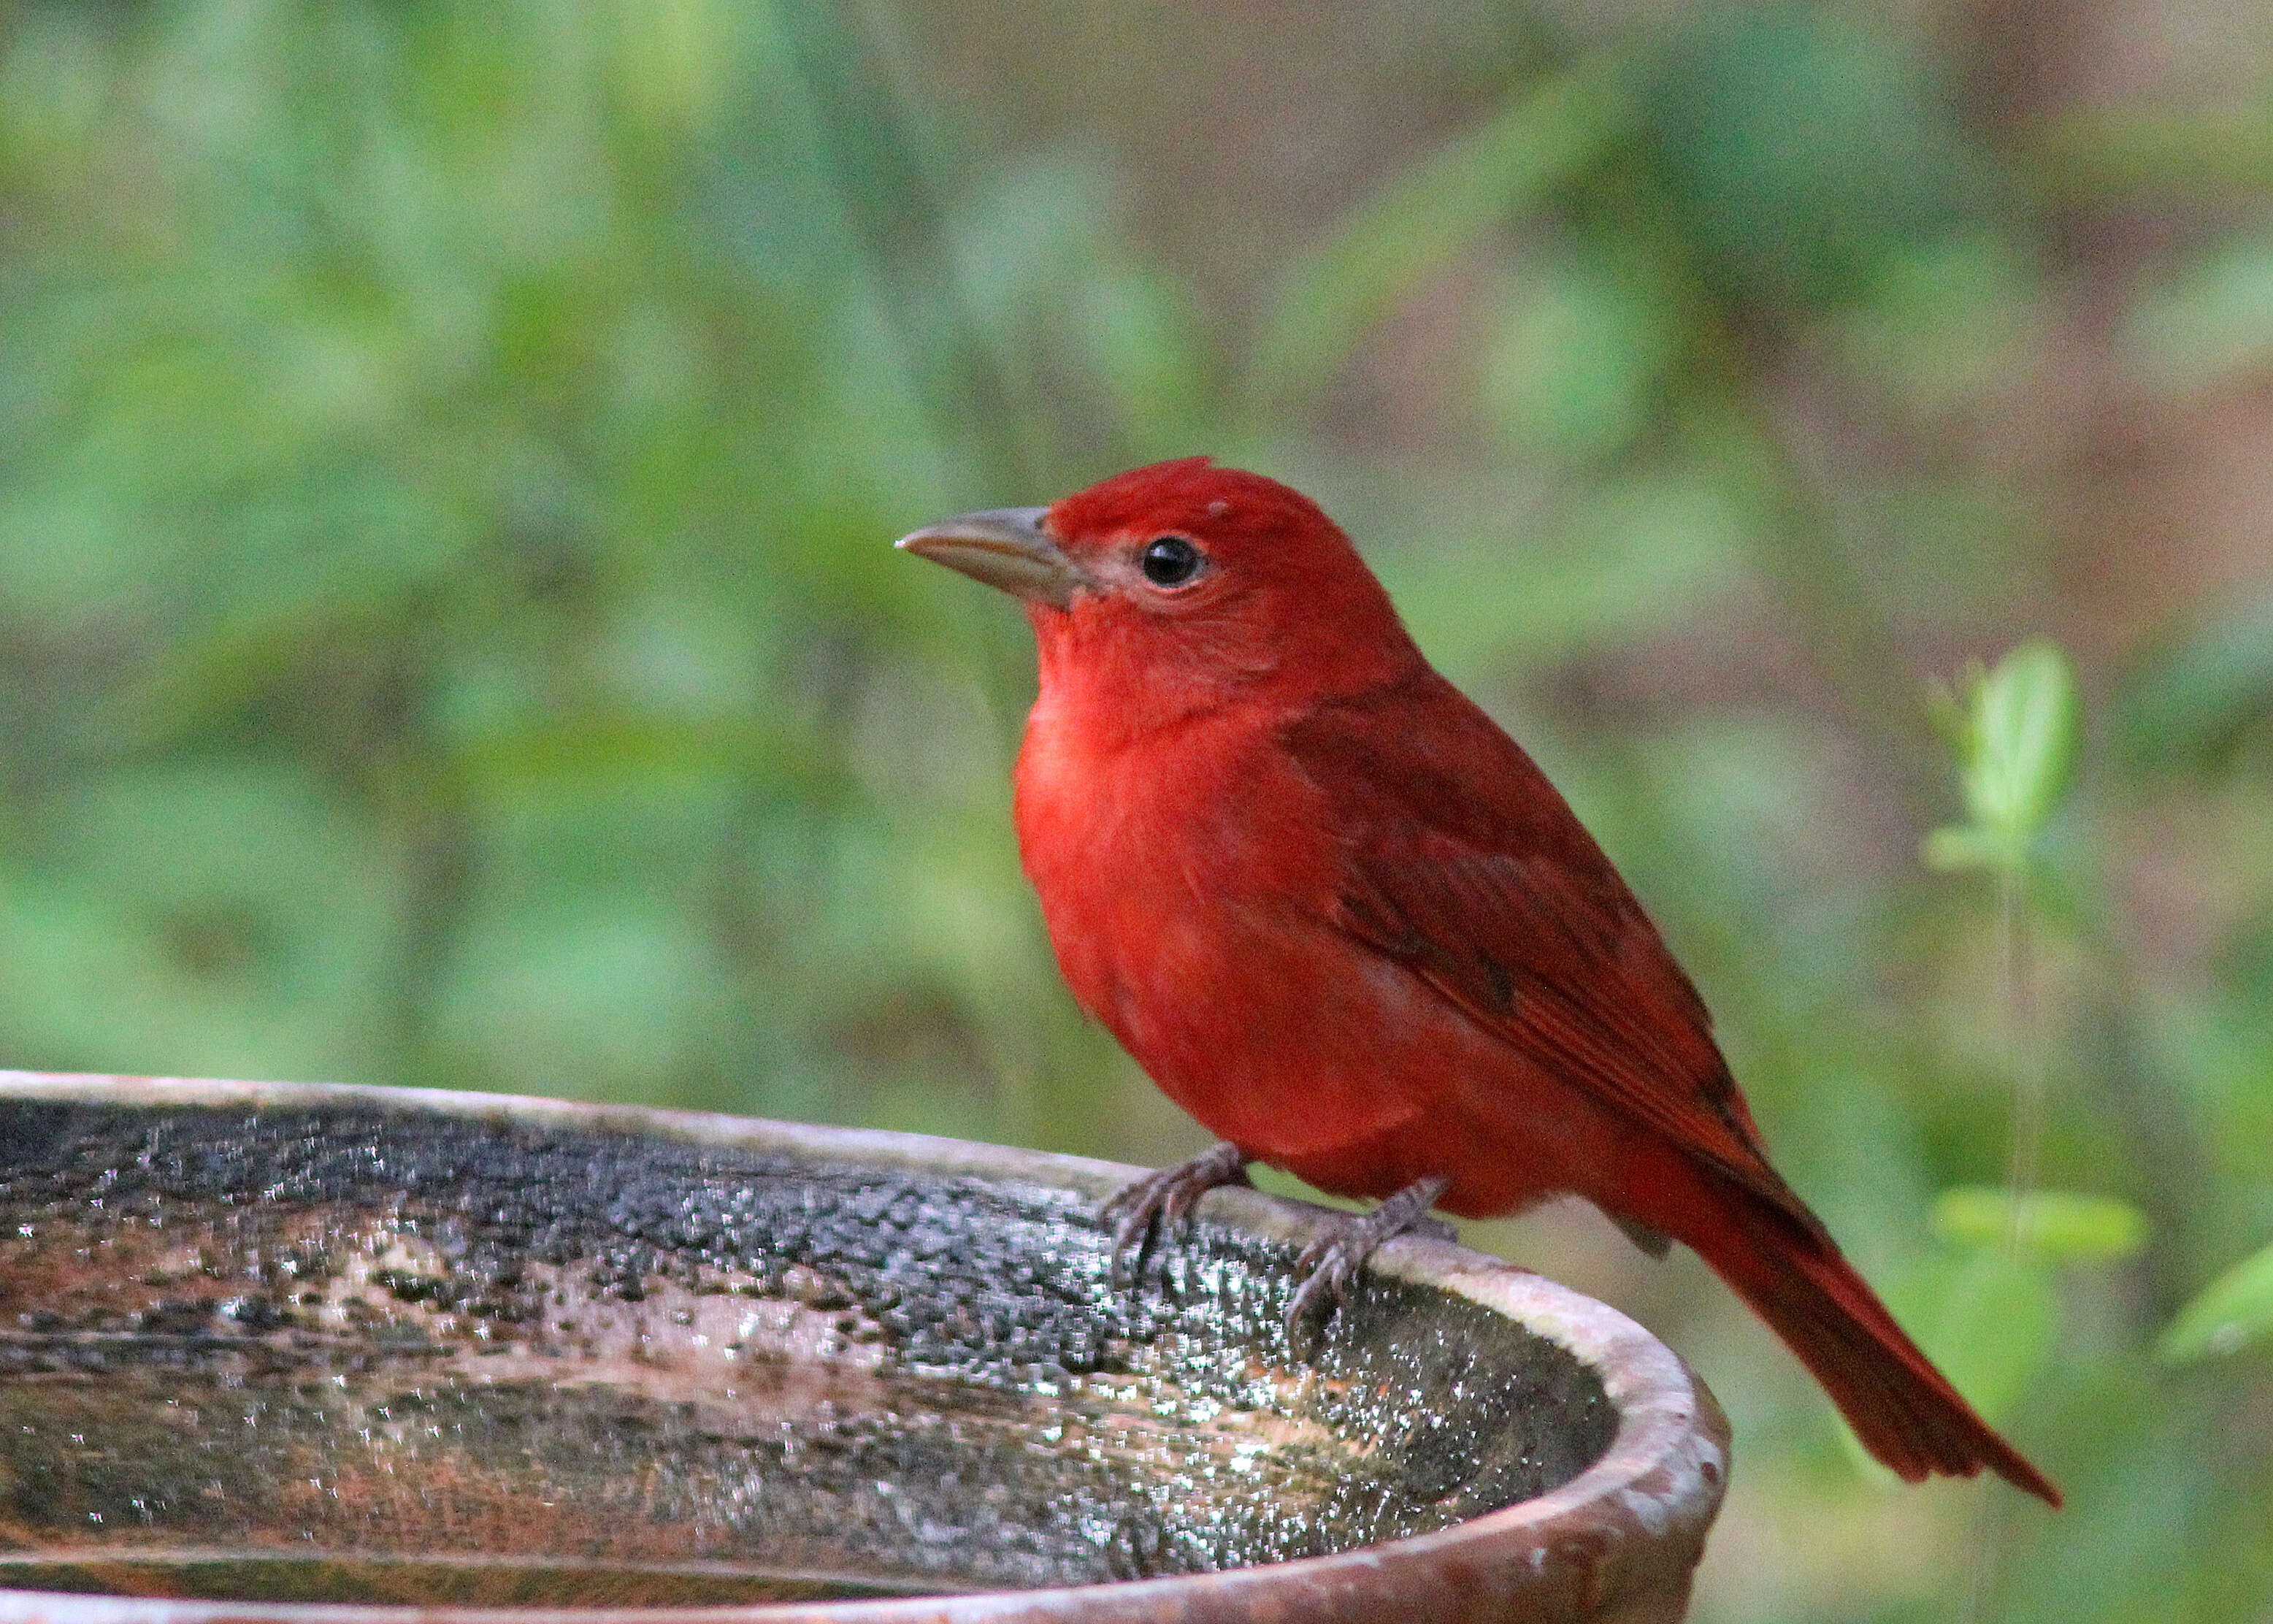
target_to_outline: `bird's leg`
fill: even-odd
[[[1417,1230],[1451,1239],[1450,1227],[1428,1216],[1429,1211],[1452,1182],[1447,1176],[1430,1176],[1414,1182],[1382,1202],[1372,1213],[1335,1219],[1298,1257],[1294,1268],[1302,1278],[1287,1311],[1286,1320],[1291,1336],[1298,1335],[1307,1320],[1316,1330],[1346,1301],[1361,1266],[1378,1245],[1397,1235]]]
[[[1129,1247],[1137,1246],[1134,1274],[1140,1278],[1158,1233],[1164,1228],[1180,1235],[1187,1231],[1198,1201],[1211,1190],[1228,1184],[1248,1184],[1247,1166],[1251,1159],[1234,1145],[1225,1140],[1182,1163],[1152,1172],[1125,1186],[1103,1204],[1099,1218],[1113,1227],[1112,1280],[1116,1286],[1126,1282],[1122,1266]]]

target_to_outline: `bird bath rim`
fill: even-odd
[[[1661,1610],[1618,1616],[1678,1618],[1692,1570],[1726,1487],[1728,1426],[1710,1393],[1678,1357],[1626,1315],[1540,1276],[1446,1241],[1409,1234],[1384,1244],[1367,1267],[1377,1274],[1462,1297],[1557,1344],[1597,1373],[1618,1421],[1608,1449],[1573,1478],[1542,1494],[1439,1530],[1332,1554],[1212,1572],[1048,1589],[840,1601],[691,1607],[454,1606],[329,1602],[191,1600],[0,1589],[0,1624],[216,1624],[236,1620],[312,1624],[651,1624],[746,1615],[753,1624],[979,1624],[979,1620],[1230,1620],[1297,1586],[1318,1604],[1311,1617],[1357,1621],[1396,1605],[1401,1616],[1450,1620],[1537,1616],[1519,1598],[1658,1601]],[[0,1071],[0,1101],[289,1110],[341,1106],[626,1134],[1052,1186],[1100,1200],[1145,1170],[1103,1161],[892,1131],[821,1127],[716,1114],[469,1092]],[[1234,1186],[1210,1192],[1201,1208],[1206,1218],[1259,1238],[1302,1246],[1334,1215],[1312,1205]],[[1411,1612],[1414,1598],[1433,1594],[1443,1605],[1426,1614]]]

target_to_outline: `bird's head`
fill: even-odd
[[[1192,457],[1129,470],[1045,508],[994,509],[963,515],[913,531],[896,545],[1024,598],[1038,635],[1045,688],[1069,680],[1177,686],[1197,706],[1232,689],[1273,684],[1314,696],[1366,686],[1416,658],[1384,591],[1340,530],[1309,499],[1277,480]]]

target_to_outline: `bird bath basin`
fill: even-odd
[[[1138,1290],[1114,1289],[1093,1207],[1134,1169],[957,1141],[482,1095],[0,1072],[0,1624],[199,1624],[256,1618],[376,1624],[578,1616],[592,1624],[729,1605],[780,1620],[1676,1620],[1722,1491],[1727,1429],[1709,1395],[1677,1358],[1623,1316],[1526,1273],[1437,1240],[1393,1241],[1307,1360],[1280,1329],[1292,1264],[1317,1210],[1241,1189],[1212,1194],[1193,1242],[1153,1262]]]

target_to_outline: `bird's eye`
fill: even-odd
[[[1139,568],[1148,581],[1159,587],[1176,587],[1189,582],[1199,571],[1204,560],[1200,550],[1190,541],[1179,536],[1162,536],[1146,544],[1138,558]]]

